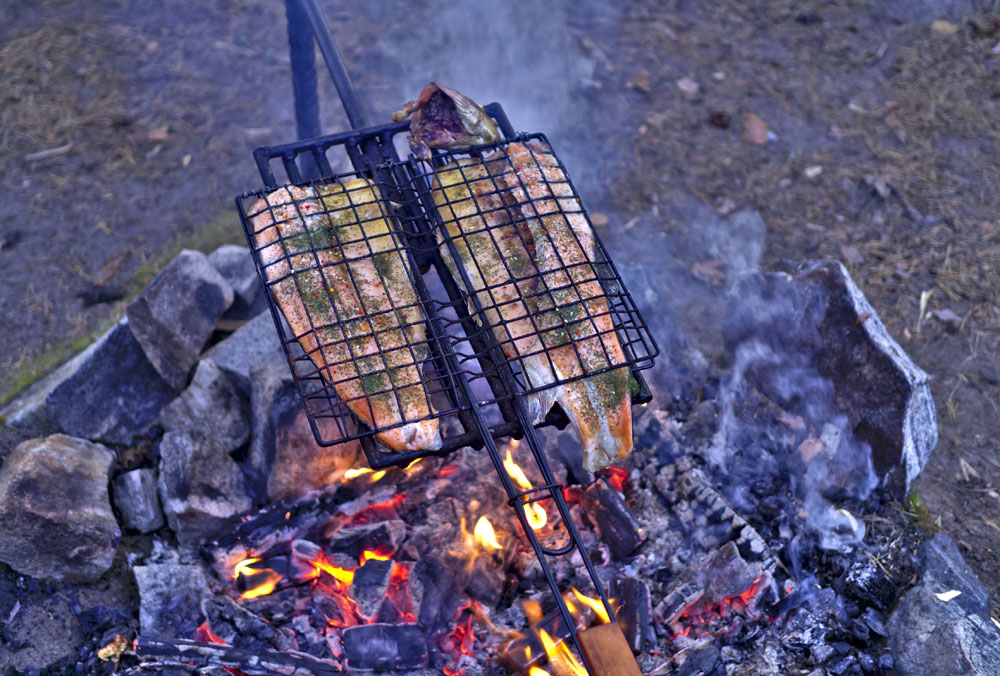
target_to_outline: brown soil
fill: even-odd
[[[932,374],[942,439],[918,487],[931,516],[926,525],[950,532],[995,599],[1000,598],[1000,396],[1000,127],[1000,63],[997,3],[952,0],[711,2],[643,0],[619,10],[596,3],[552,3],[552,10],[527,9],[532,41],[501,56],[516,65],[503,71],[470,58],[477,45],[438,46],[452,34],[435,13],[403,2],[324,4],[372,120],[379,122],[425,81],[448,75],[457,59],[480,71],[474,88],[508,105],[516,126],[551,122],[591,206],[615,217],[605,229],[613,250],[625,251],[636,234],[693,227],[683,206],[692,196],[721,213],[746,206],[759,211],[768,228],[765,262],[825,257],[843,260],[893,333],[918,364]],[[235,194],[257,186],[250,150],[293,139],[294,129],[282,3],[214,1],[152,8],[141,2],[41,3],[20,1],[0,9],[0,190],[17,198],[0,202],[0,305],[5,321],[0,343],[0,396],[24,385],[33,364],[51,364],[53,351],[75,337],[86,337],[122,310],[123,301],[85,306],[79,295],[97,285],[133,293],[165,254],[184,244],[206,246],[241,238],[231,201]],[[589,71],[557,73],[551,89],[510,87],[520,79],[537,84],[549,46]],[[324,79],[324,128],[332,132],[347,126]],[[774,136],[764,145],[747,141],[750,116],[756,116]],[[64,153],[34,161],[24,156],[70,144]],[[675,257],[671,263],[688,272],[696,261]],[[942,32],[930,29],[935,18],[951,22]],[[616,226],[636,218],[641,224],[628,232]],[[544,55],[525,65],[524,49]]]

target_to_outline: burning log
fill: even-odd
[[[655,648],[655,632],[651,623],[651,603],[649,587],[639,579],[618,577],[610,583],[609,594],[616,608],[616,614],[630,648],[635,654]]]
[[[547,651],[542,639],[543,635],[557,646],[569,639],[570,633],[560,610],[556,608],[530,627],[524,634],[508,643],[501,658],[512,672],[527,673],[534,667],[544,663],[547,658]],[[597,614],[589,605],[575,603],[570,595],[566,595],[564,599],[574,618],[577,630],[581,631],[592,623]]]
[[[586,508],[588,516],[597,526],[603,540],[607,543],[614,559],[620,560],[632,554],[646,539],[637,519],[620,492],[611,486],[607,479],[602,477],[584,491],[580,503]]]
[[[429,663],[428,649],[423,633],[416,624],[391,624],[377,623],[346,628],[342,635],[344,655],[348,669],[369,670],[397,670],[426,668]]]

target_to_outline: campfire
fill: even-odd
[[[750,272],[733,283],[723,331],[724,354],[712,364],[677,331],[656,368],[656,329],[668,323],[651,284],[637,304],[594,230],[562,163],[544,135],[516,133],[499,105],[481,106],[434,82],[390,124],[371,129],[347,82],[336,80],[355,130],[255,152],[264,187],[236,199],[250,249],[226,247],[208,256],[185,250],[129,305],[128,316],[34,396],[13,408],[15,420],[56,425],[59,434],[24,442],[2,466],[0,503],[19,509],[0,545],[3,560],[30,576],[93,580],[111,566],[122,532],[148,535],[148,550],[127,555],[139,594],[138,628],[112,619],[77,670],[296,676],[378,672],[412,676],[663,676],[699,674],[892,674],[904,614],[889,615],[914,573],[915,536],[889,499],[903,499],[936,443],[935,413],[925,375],[892,338],[842,265],[819,261],[790,264],[772,273]],[[944,603],[979,596],[975,586],[954,578],[953,554],[941,543],[920,548],[924,560],[946,559],[948,575],[925,574],[924,592]],[[52,483],[67,487],[55,508],[35,503],[32,487]],[[334,175],[327,153],[346,152],[355,171]],[[95,381],[136,396],[90,397]],[[409,130],[412,156],[400,159],[393,138]],[[54,521],[60,526],[52,548],[37,545]]]

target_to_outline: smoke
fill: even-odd
[[[789,484],[805,509],[807,527],[818,535],[821,548],[842,550],[861,543],[865,533],[864,523],[834,503],[865,499],[877,485],[870,446],[856,438],[848,420],[835,405],[833,383],[814,368],[818,320],[826,311],[826,298],[801,295],[780,277],[766,278],[758,274],[745,276],[731,293],[725,338],[732,347],[733,363],[731,374],[720,387],[721,420],[706,456],[712,466],[725,473],[738,466],[741,472],[767,471],[772,464],[759,457],[768,453],[778,457],[780,465],[790,471]],[[744,411],[753,388],[790,416],[798,416],[806,434],[795,447],[782,449],[781,441],[774,441],[774,425],[782,425],[771,416],[756,417]],[[766,440],[754,448],[750,462],[734,462],[734,455],[748,439]],[[741,482],[750,482],[753,477],[735,476]]]

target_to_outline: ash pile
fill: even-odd
[[[402,674],[580,674],[563,621],[486,457],[471,450],[386,471],[366,471],[358,445],[316,446],[263,300],[248,251],[228,246],[208,256],[184,251],[129,307],[128,317],[86,351],[4,411],[8,428],[25,438],[0,467],[0,556],[16,583],[0,595],[5,673],[313,674],[388,672]],[[935,414],[925,374],[908,359],[839,263],[807,263],[743,276],[731,291],[724,329],[725,355],[712,364],[676,330],[657,373],[655,403],[637,412],[635,453],[596,476],[585,471],[572,435],[544,429],[545,444],[590,555],[606,584],[626,636],[646,676],[705,674],[990,674],[1000,672],[1000,628],[989,618],[989,599],[947,535],[926,538],[898,508],[936,444]],[[606,622],[580,559],[559,559],[554,571],[578,628]],[[79,635],[69,652],[37,661],[43,599],[62,597]],[[530,525],[545,544],[557,547],[565,534],[556,511],[542,501],[530,510]],[[524,489],[539,485],[513,439],[505,443],[507,473]],[[87,601],[89,589],[123,579],[130,591],[108,606]],[[646,314],[669,312],[658,301]]]

